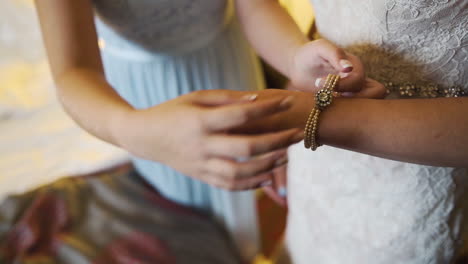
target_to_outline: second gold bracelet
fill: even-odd
[[[315,97],[315,105],[308,117],[304,131],[305,135],[304,144],[305,148],[315,151],[320,145],[317,140],[317,134],[319,117],[322,111],[333,102],[333,93],[335,88],[338,83],[340,77],[337,75],[329,74],[326,79],[324,86],[324,88],[318,91]]]

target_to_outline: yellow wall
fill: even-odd
[[[296,21],[300,27],[304,32],[307,31],[313,19],[313,10],[309,0],[280,0],[280,1],[289,11]]]

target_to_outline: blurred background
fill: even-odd
[[[63,111],[56,98],[42,43],[33,1],[25,0],[0,0],[0,7],[0,186],[0,201],[6,194],[23,192],[29,189],[67,175],[85,174],[121,163],[127,160],[127,156],[123,151],[95,139],[77,127]]]

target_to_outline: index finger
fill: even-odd
[[[292,105],[293,96],[288,96],[286,97],[282,97],[246,103],[235,104],[206,109],[202,116],[202,121],[207,129],[213,132],[224,131],[243,125],[250,121],[259,119],[281,112],[288,110]]]
[[[357,57],[351,54],[347,54],[347,55],[353,62],[353,71],[345,74],[345,77],[342,76],[335,90],[338,92],[358,92],[361,90],[364,83],[365,77],[364,67],[360,61]]]

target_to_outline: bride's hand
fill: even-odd
[[[286,147],[301,140],[300,129],[293,128],[280,131],[253,135],[240,135],[226,134],[227,130],[286,111],[291,108],[291,102],[286,94],[271,95],[268,99],[256,101],[252,96],[254,92],[238,92],[223,90],[208,90],[191,93],[145,110],[136,110],[127,115],[122,122],[122,132],[119,137],[122,146],[136,156],[168,165],[180,172],[215,186],[231,190],[240,190],[258,187],[271,180],[272,169],[282,165],[286,162]]]

